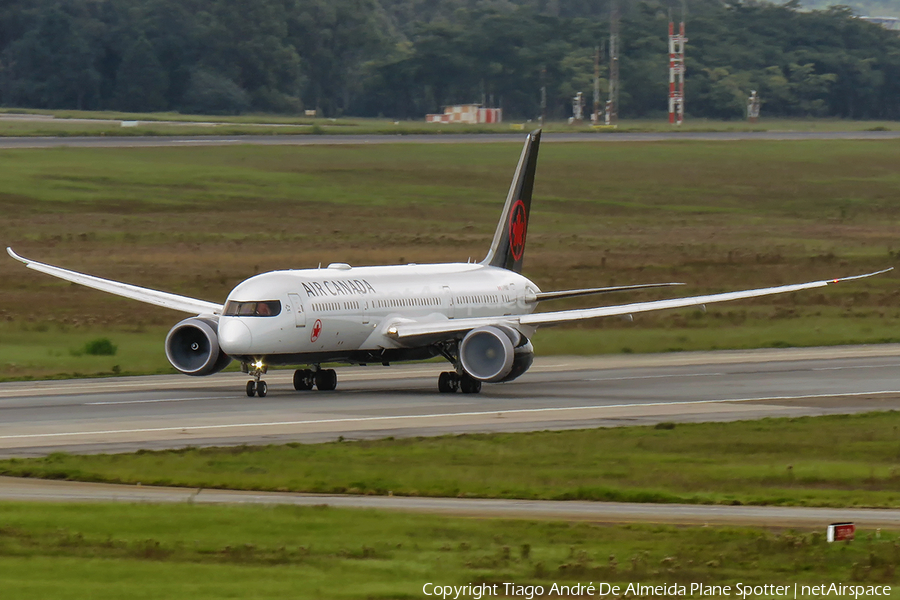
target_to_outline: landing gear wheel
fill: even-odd
[[[463,375],[460,379],[460,390],[464,393],[480,393],[482,386],[482,382],[473,378],[468,375]]]
[[[459,388],[459,382],[458,375],[453,372],[442,372],[439,377],[438,384],[438,389],[440,393],[453,393]]]
[[[246,392],[247,396],[252,397],[256,394],[257,387],[256,382],[251,380],[247,382],[246,388]]]
[[[296,370],[293,376],[293,385],[295,390],[300,391],[307,391],[312,389],[314,382],[313,372],[307,368],[303,370]]]
[[[335,389],[337,384],[337,374],[332,368],[327,370],[321,370],[315,373],[315,385],[319,391],[331,391]]]
[[[256,390],[257,396],[261,398],[267,396],[267,385],[265,381],[259,381],[256,386]]]

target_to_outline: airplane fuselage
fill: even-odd
[[[219,345],[226,354],[240,361],[264,360],[266,364],[300,364],[330,360],[373,361],[392,356],[396,360],[434,356],[436,351],[426,351],[412,356],[409,351],[428,346],[428,339],[419,340],[413,345],[402,343],[389,335],[388,326],[406,319],[424,322],[473,317],[486,317],[528,314],[536,308],[535,296],[540,290],[532,281],[513,271],[474,263],[450,263],[445,264],[357,267],[335,263],[326,268],[269,272],[252,277],[235,287],[229,295],[218,324]]]

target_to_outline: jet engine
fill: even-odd
[[[226,367],[233,360],[219,348],[217,329],[218,324],[215,319],[200,317],[193,317],[184,320],[173,327],[168,334],[165,341],[165,349],[168,360],[178,371],[184,374],[194,376],[202,376],[217,373]]]
[[[475,379],[490,383],[510,381],[520,376],[532,365],[534,353],[530,341],[513,328],[502,326],[485,326],[470,331],[463,339],[459,347],[459,356],[463,369]]]

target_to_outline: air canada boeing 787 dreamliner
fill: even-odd
[[[96,289],[193,315],[175,325],[164,340],[167,359],[180,373],[196,376],[211,375],[223,369],[234,359],[251,378],[246,387],[247,396],[266,396],[267,386],[261,377],[271,365],[305,365],[309,367],[295,371],[293,381],[295,390],[334,390],[338,381],[334,370],[319,368],[323,362],[388,363],[444,356],[454,368],[439,375],[439,392],[478,393],[484,383],[508,382],[522,375],[533,363],[533,348],[530,340],[538,326],[712,303],[804,290],[876,274],[734,292],[584,309],[534,313],[540,302],[571,297],[681,284],[665,283],[545,292],[521,274],[541,131],[528,134],[487,256],[479,263],[352,267],[340,262],[324,268],[268,272],[245,280],[232,290],[224,305],[98,278],[22,258],[8,248],[9,255],[35,270]]]

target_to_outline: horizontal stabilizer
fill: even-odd
[[[29,260],[20,256],[8,247],[8,254],[13,258],[23,263],[29,268],[77,284],[142,302],[192,314],[222,314],[222,305],[178,295],[100,278]]]
[[[671,283],[642,284],[619,286],[558,291],[552,292],[541,292],[536,294],[536,301],[542,301],[563,299],[591,295],[617,292],[685,285],[684,283],[669,282]]]

